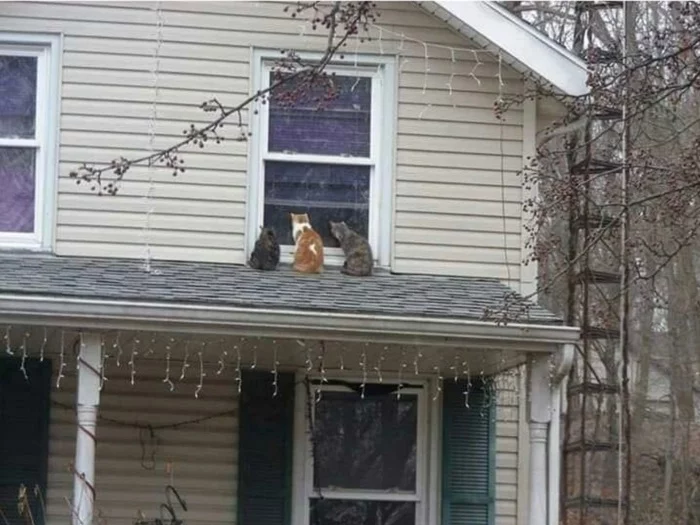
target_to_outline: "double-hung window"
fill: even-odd
[[[252,248],[262,225],[274,228],[282,246],[283,260],[291,258],[293,244],[289,213],[308,213],[313,227],[321,234],[324,242],[327,264],[342,264],[342,253],[337,242],[330,234],[329,221],[343,221],[370,241],[377,264],[388,265],[391,225],[391,197],[394,136],[394,114],[395,96],[393,60],[386,57],[351,59],[345,58],[326,69],[338,95],[330,101],[322,102],[325,91],[307,92],[291,106],[273,94],[269,104],[263,104],[253,119],[253,130],[248,229],[248,250]],[[262,91],[273,82],[273,63],[262,53],[256,56],[257,69],[254,88]]]
[[[0,247],[37,249],[50,247],[51,222],[53,209],[53,180],[56,174],[55,157],[55,131],[57,127],[58,57],[58,38],[8,35],[0,34]]]
[[[303,473],[294,476],[294,482],[303,485],[295,512],[294,525],[341,525],[347,523],[393,525],[417,525],[425,522],[427,487],[427,410],[424,388],[402,388],[398,397],[385,383],[366,386],[367,392],[363,400],[360,391],[343,386],[323,385],[320,397],[310,402],[313,422],[311,443],[306,447],[302,441],[299,456],[303,456]],[[297,421],[298,426],[308,427],[308,419],[302,410],[297,409],[297,414],[304,414],[304,421]]]

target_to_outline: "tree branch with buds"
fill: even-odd
[[[186,147],[204,148],[206,144],[214,142],[219,144],[226,139],[220,133],[227,121],[233,119],[240,132],[235,141],[246,141],[252,135],[244,119],[244,111],[255,103],[266,104],[273,97],[283,105],[293,105],[311,92],[324,91],[318,101],[320,107],[337,96],[337,88],[332,76],[326,73],[326,69],[351,36],[359,35],[362,30],[367,35],[370,24],[374,23],[378,15],[375,2],[335,2],[328,6],[319,2],[298,2],[294,8],[286,6],[283,11],[290,12],[292,19],[310,13],[312,29],[325,28],[328,32],[327,44],[320,59],[315,61],[303,60],[294,50],[281,50],[281,56],[273,65],[273,79],[270,86],[251,95],[233,107],[226,107],[216,98],[204,102],[198,107],[206,113],[215,113],[216,117],[207,124],[199,127],[192,124],[183,131],[183,138],[170,146],[135,158],[118,157],[106,165],[84,163],[68,174],[79,184],[84,183],[99,194],[115,195],[129,170],[135,166],[155,166],[168,168],[174,177],[187,171],[182,151]],[[370,40],[370,36],[363,36],[362,40]]]

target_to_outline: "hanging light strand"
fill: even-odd
[[[43,337],[42,344],[40,350],[40,362],[44,362],[45,351],[47,343],[48,336],[47,335],[47,327],[43,327]]]
[[[155,138],[158,113],[160,55],[163,38],[164,18],[159,0],[154,7],[156,18],[156,38],[155,47],[153,55],[153,66],[151,70],[153,94],[150,117],[148,123],[148,146],[149,154],[152,156],[155,150]],[[144,198],[144,203],[146,210],[146,216],[143,234],[145,245],[145,258],[143,267],[146,272],[152,273],[150,240],[151,230],[151,216],[155,210],[152,202],[155,186],[153,176],[153,161],[149,159],[148,166],[148,188]]]
[[[166,346],[166,367],[165,376],[162,382],[167,384],[170,392],[174,392],[174,384],[170,377],[171,365],[171,351],[174,344],[174,339],[170,338],[168,343]]]
[[[182,381],[185,377],[187,368],[189,368],[190,365],[188,361],[189,355],[189,346],[190,342],[186,341],[184,350],[184,354],[181,371],[181,374],[178,381]]]
[[[135,358],[138,353],[136,349],[140,342],[139,338],[135,338],[132,343],[131,354],[128,364],[130,368],[130,382],[132,386],[134,385],[136,372],[135,367]]]
[[[204,378],[206,374],[204,370],[203,357],[203,351],[207,343],[202,343],[202,350],[198,351],[199,369],[199,382],[196,389],[194,394],[195,398],[198,398],[201,391],[203,387]]]
[[[14,352],[12,351],[11,344],[11,331],[12,327],[13,326],[9,325],[6,327],[6,331],[4,337],[6,349],[6,354],[10,355],[14,355]]]
[[[66,366],[65,359],[65,332],[61,330],[60,345],[59,364],[56,384],[56,388],[60,389],[61,380],[65,377],[64,370]]]
[[[20,369],[26,381],[28,381],[28,375],[26,370],[27,348],[27,338],[31,335],[27,332],[24,332],[21,348],[21,360]]]

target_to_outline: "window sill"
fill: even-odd
[[[0,240],[0,253],[5,252],[20,252],[43,253],[53,253],[51,247],[41,245],[37,243],[23,242],[12,242]]]

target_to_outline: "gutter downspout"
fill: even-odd
[[[575,345],[571,343],[562,344],[557,367],[551,377],[551,418],[548,433],[548,443],[549,447],[548,468],[549,479],[548,488],[548,525],[558,525],[560,516],[560,503],[561,453],[561,416],[567,381],[575,356]]]

